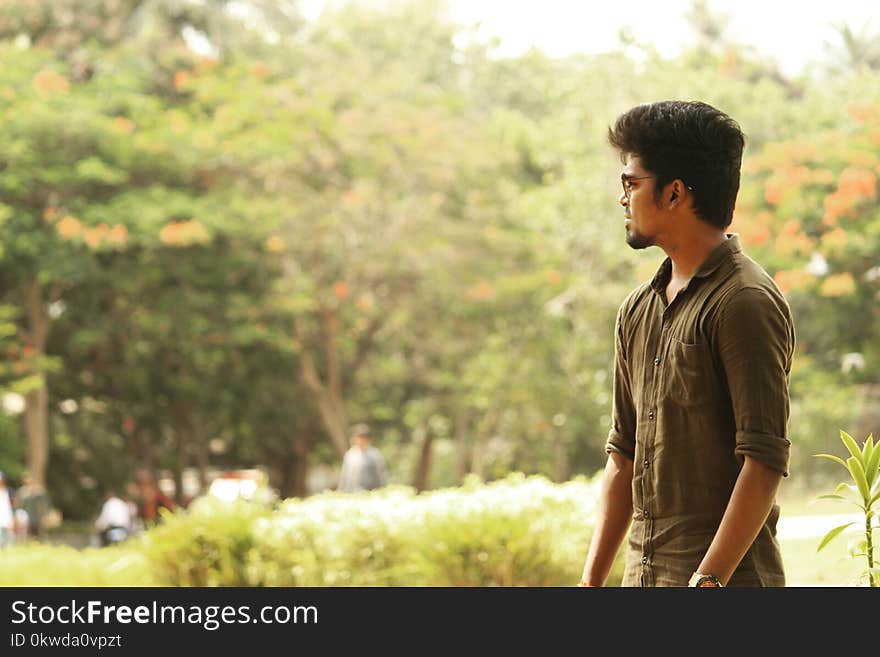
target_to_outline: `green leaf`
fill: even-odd
[[[855,440],[848,434],[844,431],[840,430],[840,437],[844,444],[853,456],[861,461],[862,453]]]
[[[869,488],[862,463],[857,457],[854,456],[847,459],[847,466],[865,502],[867,502],[871,497]]]
[[[845,467],[847,467],[845,462],[839,457],[830,454],[826,454],[816,454],[813,456],[817,457],[826,458],[834,461]]]
[[[839,526],[829,531],[822,540],[817,548],[817,553],[821,550],[832,540],[841,533],[847,528],[856,523],[851,522],[846,524]]]
[[[880,470],[880,445],[874,445],[872,452],[866,462],[866,475],[869,485],[872,485],[877,480],[878,474],[878,470]],[[871,440],[873,436],[869,436],[869,440]]]
[[[873,504],[879,500],[880,500],[880,492],[878,492],[872,496],[868,502],[867,507],[870,508]]]
[[[821,495],[816,498],[817,499],[825,499],[840,500],[847,501],[846,498],[838,494],[824,494],[826,495]]]
[[[845,483],[840,483],[835,489],[834,493],[837,494],[849,489],[849,486]]]

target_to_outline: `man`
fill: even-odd
[[[344,456],[338,486],[338,490],[342,492],[355,492],[374,489],[386,485],[387,481],[385,462],[380,452],[371,444],[372,436],[369,427],[365,424],[357,424],[352,428],[351,435],[352,445]]]
[[[27,537],[39,539],[45,535],[45,519],[51,508],[50,498],[44,488],[38,484],[29,473],[25,472],[22,476],[22,484],[16,495],[16,505],[27,514]]]
[[[100,513],[95,522],[95,528],[98,533],[101,547],[105,547],[123,541],[132,533],[132,520],[130,505],[118,496],[114,489],[109,489]]]
[[[13,543],[15,526],[15,520],[14,511],[9,490],[6,485],[5,474],[0,470],[0,548],[7,547]]]
[[[624,164],[621,195],[627,244],[636,250],[658,245],[668,255],[652,280],[636,288],[619,307],[616,324],[612,425],[606,444],[608,458],[602,480],[596,525],[583,570],[581,586],[603,586],[622,541],[627,538],[623,586],[784,586],[784,571],[775,531],[779,510],[774,497],[789,464],[788,385],[795,338],[789,306],[769,275],[742,251],[737,235],[724,232],[731,221],[739,184],[744,136],[735,120],[705,103],[668,101],[639,105],[619,117],[608,136]]]

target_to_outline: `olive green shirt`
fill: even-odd
[[[725,511],[746,454],[787,476],[789,457],[787,426],[789,411],[788,383],[795,342],[793,323],[788,304],[770,276],[741,250],[738,236],[729,234],[726,241],[714,249],[671,303],[667,304],[665,291],[671,275],[671,262],[667,257],[652,280],[635,289],[622,304],[617,315],[612,428],[607,439],[606,452],[616,451],[633,460],[633,521],[627,543],[624,586],[685,586],[707,551]],[[731,586],[784,586],[785,578],[775,529],[780,509],[775,503],[757,537],[727,584]]]

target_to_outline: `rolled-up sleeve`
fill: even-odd
[[[717,349],[730,394],[736,429],[735,454],[741,457],[750,456],[788,477],[790,446],[787,428],[789,413],[789,380],[795,340],[793,324],[789,308],[783,297],[758,287],[747,287],[734,292],[721,311],[717,328]]]
[[[612,425],[608,435],[605,447],[606,453],[617,452],[631,460],[634,460],[635,440],[635,410],[632,398],[623,331],[622,320],[626,303],[619,309],[615,323],[615,364],[613,374],[612,409]]]

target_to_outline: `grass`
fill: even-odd
[[[781,490],[778,500],[781,510],[781,522],[799,516],[828,516],[828,522],[820,522],[820,531],[818,536],[806,538],[779,539],[786,575],[787,586],[796,587],[837,586],[847,587],[860,585],[859,574],[868,567],[864,557],[854,558],[849,555],[849,545],[862,536],[857,532],[848,532],[836,538],[820,552],[815,551],[825,533],[841,523],[830,517],[836,515],[857,515],[862,512],[854,506],[829,500],[817,500],[816,496],[831,492],[835,486],[829,485],[827,489],[812,491],[801,489]]]
[[[865,557],[854,558],[849,556],[847,546],[850,537],[839,537],[833,541],[820,552],[815,551],[822,537],[784,541],[780,543],[786,575],[787,587],[813,587],[824,586],[843,587],[860,586],[859,573],[867,568]]]

